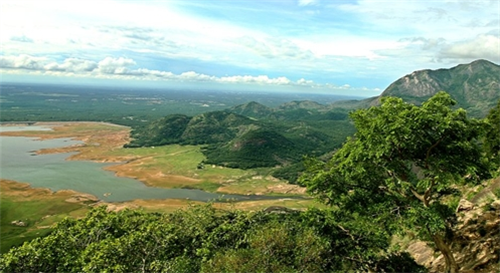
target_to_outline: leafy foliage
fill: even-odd
[[[481,121],[467,118],[466,112],[462,109],[455,110],[451,108],[455,103],[447,93],[440,92],[422,104],[421,107],[406,103],[402,99],[390,97],[383,98],[381,106],[355,111],[351,116],[358,131],[334,155],[327,163],[312,159],[308,163],[308,170],[302,179],[308,190],[325,202],[345,212],[369,217],[386,228],[402,226],[413,229],[425,239],[434,241],[448,261],[449,255],[447,245],[454,219],[454,203],[445,201],[445,197],[451,198],[457,195],[456,183],[474,183],[489,176],[489,166],[478,143],[482,133],[483,125]]]
[[[196,206],[186,211],[180,211],[170,214],[154,214],[128,210],[117,212],[107,212],[104,207],[93,209],[85,218],[77,220],[67,219],[59,223],[50,235],[29,242],[1,256],[0,261],[0,269],[4,272],[143,272],[292,272],[311,272],[340,271],[346,269],[360,269],[376,265],[378,269],[391,268],[402,268],[395,262],[391,262],[392,256],[405,257],[397,253],[385,254],[379,250],[386,245],[386,237],[380,237],[365,234],[366,229],[353,225],[339,226],[330,211],[312,210],[305,212],[278,214],[262,212],[248,213],[237,211],[219,211],[209,206]],[[404,268],[420,269],[410,258]]]
[[[487,126],[486,132],[484,140],[485,150],[486,148],[487,155],[496,167],[498,169],[500,166],[500,100],[498,100],[497,105],[492,109],[490,111],[486,118]]]

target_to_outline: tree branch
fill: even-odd
[[[423,205],[427,207],[427,205],[425,201],[424,195],[419,194],[419,193],[412,188],[410,188],[410,190],[416,198],[423,202],[425,204]]]
[[[357,241],[352,234],[350,234],[349,230],[346,229],[342,226],[338,224],[336,225],[349,236],[350,236],[353,241]]]
[[[445,138],[445,135],[443,135],[440,139],[429,148],[426,153],[425,164],[426,168],[429,169],[429,167],[428,160],[430,156],[430,152],[436,147],[438,146],[441,141]]]
[[[429,204],[429,200],[431,196],[431,194],[430,194],[432,189],[435,184],[435,178],[432,178],[431,183],[431,184],[426,190],[423,197],[424,201],[424,204],[427,208]]]

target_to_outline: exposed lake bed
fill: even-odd
[[[260,207],[256,202],[268,205],[300,203],[299,207],[304,207],[312,201],[304,197],[302,189],[271,177],[264,177],[248,171],[225,169],[211,165],[207,170],[197,170],[196,165],[203,157],[196,146],[179,146],[133,149],[122,149],[123,144],[128,142],[129,128],[112,124],[79,122],[77,123],[38,123],[34,125],[1,127],[2,163],[1,178],[28,183],[33,187],[48,188],[53,191],[70,190],[93,195],[98,199],[107,202],[128,202],[132,207],[134,200],[142,200],[140,204],[157,206],[161,203],[172,203],[172,199],[179,199],[184,206],[190,201],[238,201],[238,207],[245,207],[242,201],[252,201],[250,207]],[[232,189],[237,188],[236,192],[223,192],[219,190],[229,189],[228,185],[233,185]],[[211,192],[203,191],[204,187],[211,188]],[[234,185],[245,185],[238,188]]]

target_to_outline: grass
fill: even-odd
[[[170,145],[158,147],[136,148],[118,149],[105,154],[109,156],[124,157],[136,157],[127,164],[113,166],[107,169],[115,171],[120,175],[134,177],[152,186],[183,188],[194,188],[212,192],[222,192],[230,194],[273,194],[271,188],[279,184],[284,184],[284,181],[280,181],[268,175],[270,168],[264,168],[249,170],[234,169],[211,165],[206,165],[201,169],[198,168],[199,163],[205,159],[204,155],[200,152],[201,146],[188,145],[183,146],[179,145]],[[147,176],[152,173],[159,174],[158,177]]]
[[[0,233],[1,237],[0,248],[0,253],[4,253],[14,246],[20,245],[24,242],[48,234],[51,230],[51,226],[66,217],[80,217],[84,215],[88,209],[87,205],[76,203],[69,203],[64,201],[74,193],[66,193],[52,194],[50,191],[42,189],[32,189],[23,184],[11,181],[1,180],[0,209]],[[27,224],[27,226],[17,226],[12,224],[11,221],[21,221]]]

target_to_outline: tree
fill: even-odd
[[[447,272],[457,272],[459,268],[450,249],[453,223],[455,219],[454,209],[459,199],[458,183],[474,183],[489,175],[487,163],[478,144],[483,128],[482,121],[469,119],[463,109],[452,110],[455,103],[447,93],[441,91],[420,106],[405,103],[402,99],[391,97],[382,98],[381,106],[355,111],[351,115],[357,131],[326,163],[309,158],[308,169],[301,178],[301,182],[307,186],[309,191],[326,203],[343,212],[371,218],[374,223],[383,224],[387,228],[410,228],[424,239],[432,241],[445,258]]]
[[[487,154],[490,159],[498,170],[500,166],[500,99],[496,106],[492,109],[490,111],[486,118],[487,126],[484,143]]]

